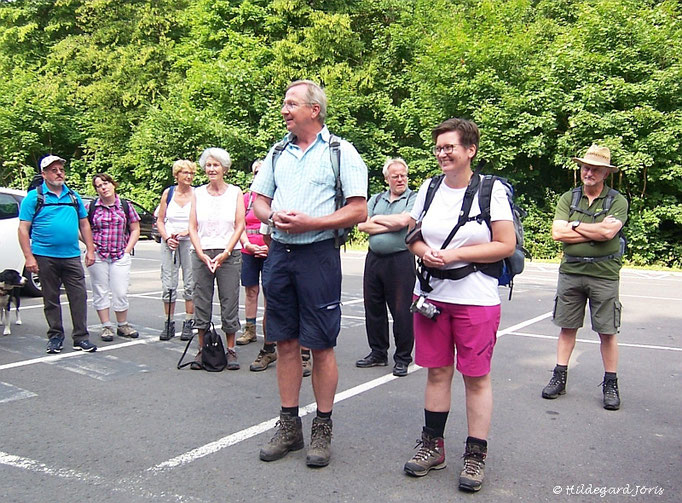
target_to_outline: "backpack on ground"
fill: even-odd
[[[203,344],[200,349],[201,353],[201,365],[202,369],[211,372],[222,372],[227,366],[227,359],[222,339],[215,329],[215,326],[211,323],[210,328],[204,335],[203,340]],[[192,361],[184,363],[181,363],[187,352],[194,337],[194,333],[186,345],[183,354],[177,364],[177,368],[181,369],[196,362]]]
[[[336,136],[332,134],[329,139],[329,147],[331,164],[335,177],[335,210],[338,210],[345,205],[345,201],[340,174],[340,139]],[[353,227],[341,229],[334,229],[334,237],[335,247],[338,248],[345,244]],[[272,158],[273,180],[274,178],[274,170],[278,159],[289,144],[291,140],[287,139],[277,143],[274,147]]]
[[[514,193],[513,188],[507,179],[492,175],[480,176],[480,172],[485,164],[482,160],[474,172],[464,197],[459,221],[441,247],[445,249],[461,226],[470,221],[485,222],[492,233],[490,209],[492,191],[495,181],[499,181],[504,186],[512,212],[516,241],[515,250],[511,256],[494,263],[472,263],[463,267],[452,269],[438,269],[426,267],[421,260],[418,260],[417,275],[422,291],[429,293],[432,289],[429,284],[430,277],[455,280],[461,279],[474,272],[479,271],[498,279],[498,284],[510,287],[509,300],[512,296],[514,277],[524,271],[525,257],[530,255],[524,247],[524,236],[522,220],[526,215],[526,211],[515,204],[513,198]],[[432,178],[429,184],[425,198],[424,207],[415,228],[420,225],[432,202],[436,192],[445,177],[441,174]],[[478,197],[480,214],[473,217],[469,216],[471,206],[476,193]]]
[[[571,220],[572,215],[576,212],[587,216],[591,218],[593,224],[597,217],[608,214],[616,197],[621,193],[610,187],[602,204],[602,209],[597,212],[592,212],[579,208],[579,204],[583,194],[583,186],[579,185],[572,190],[572,200],[570,205],[569,220]],[[623,231],[623,225],[618,233],[619,241],[619,252],[605,256],[593,257],[574,256],[565,254],[565,262],[572,263],[578,262],[583,263],[591,263],[600,262],[616,258],[622,257],[627,250],[627,240]]]

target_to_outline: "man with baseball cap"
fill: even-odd
[[[550,381],[542,392],[542,398],[553,399],[566,393],[566,384],[568,363],[575,344],[577,331],[583,324],[586,303],[589,299],[592,329],[598,333],[601,341],[601,354],[605,372],[602,384],[604,409],[619,410],[620,400],[617,378],[618,350],[616,336],[621,322],[621,304],[619,300],[619,276],[625,244],[620,231],[627,220],[628,203],[625,197],[605,184],[607,177],[619,169],[610,164],[610,152],[607,147],[592,145],[583,157],[571,158],[579,166],[582,185],[566,192],[560,197],[556,210],[552,228],[552,239],[562,242],[564,254],[560,267],[553,319],[554,323],[561,328],[557,350],[557,363]]]
[[[73,328],[72,336],[74,351],[96,352],[97,347],[89,341],[87,326],[87,295],[83,269],[80,258],[79,229],[87,249],[85,259],[87,267],[95,262],[95,249],[86,210],[80,196],[66,185],[65,159],[54,155],[47,155],[40,162],[43,183],[27,193],[20,207],[19,243],[26,259],[25,266],[29,272],[38,274],[41,282],[45,316],[48,323],[48,336],[47,353],[60,353],[65,338],[60,301],[60,285],[64,286],[69,302]]]

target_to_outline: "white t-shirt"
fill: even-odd
[[[239,189],[233,185],[228,185],[227,189],[221,196],[213,196],[208,193],[207,186],[204,185],[195,189],[196,211],[199,237],[202,249],[225,249],[234,232],[237,202],[242,200],[239,196]],[[237,240],[234,250],[241,249],[241,244]]]
[[[189,222],[191,203],[189,202],[183,206],[180,206],[175,200],[175,193],[170,202],[167,204],[165,225],[168,235],[177,234],[182,232],[186,232],[189,226]],[[189,236],[180,237],[180,240],[184,240],[189,239]]]
[[[427,295],[431,299],[454,304],[467,305],[490,306],[500,304],[497,279],[478,271],[458,280],[430,278],[430,285],[434,290]],[[421,230],[425,242],[431,249],[439,249],[458,221],[466,188],[452,189],[442,182],[437,190],[422,224]],[[459,229],[446,248],[451,249],[491,242],[491,233],[489,227],[483,220],[480,224],[476,220],[468,222]],[[490,211],[492,221],[508,220],[513,221],[512,211],[503,185],[497,180],[493,186]],[[417,221],[423,208],[430,178],[420,188],[410,216]],[[479,215],[478,195],[475,195],[469,215],[473,217]],[[469,262],[454,262],[445,268],[450,269],[466,266]],[[418,280],[413,291],[417,295],[422,294]]]

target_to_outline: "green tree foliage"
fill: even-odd
[[[88,192],[91,174],[106,169],[122,183],[121,190],[153,208],[163,187],[172,182],[170,167],[177,158],[197,159],[204,147],[224,146],[233,157],[232,181],[245,187],[250,182],[249,165],[285,133],[278,107],[288,82],[307,77],[323,84],[329,97],[329,128],[354,143],[370,167],[370,186],[373,193],[384,186],[380,170],[386,156],[403,156],[409,163],[414,188],[439,169],[430,153],[430,130],[446,117],[459,116],[475,119],[482,131],[480,156],[488,161],[487,171],[510,177],[529,215],[526,221],[527,244],[535,257],[556,257],[560,249],[549,234],[556,199],[577,181],[571,158],[596,141],[609,146],[620,171],[610,182],[631,201],[629,261],[636,264],[682,265],[682,206],[679,201],[682,193],[682,45],[680,0],[184,0],[17,0],[0,4],[0,185],[26,186],[42,153],[50,151],[70,158],[72,183]]]

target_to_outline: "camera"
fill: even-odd
[[[412,303],[410,307],[410,312],[414,313],[416,312],[434,321],[441,312],[439,308],[432,304],[427,301],[425,296],[422,295]]]

